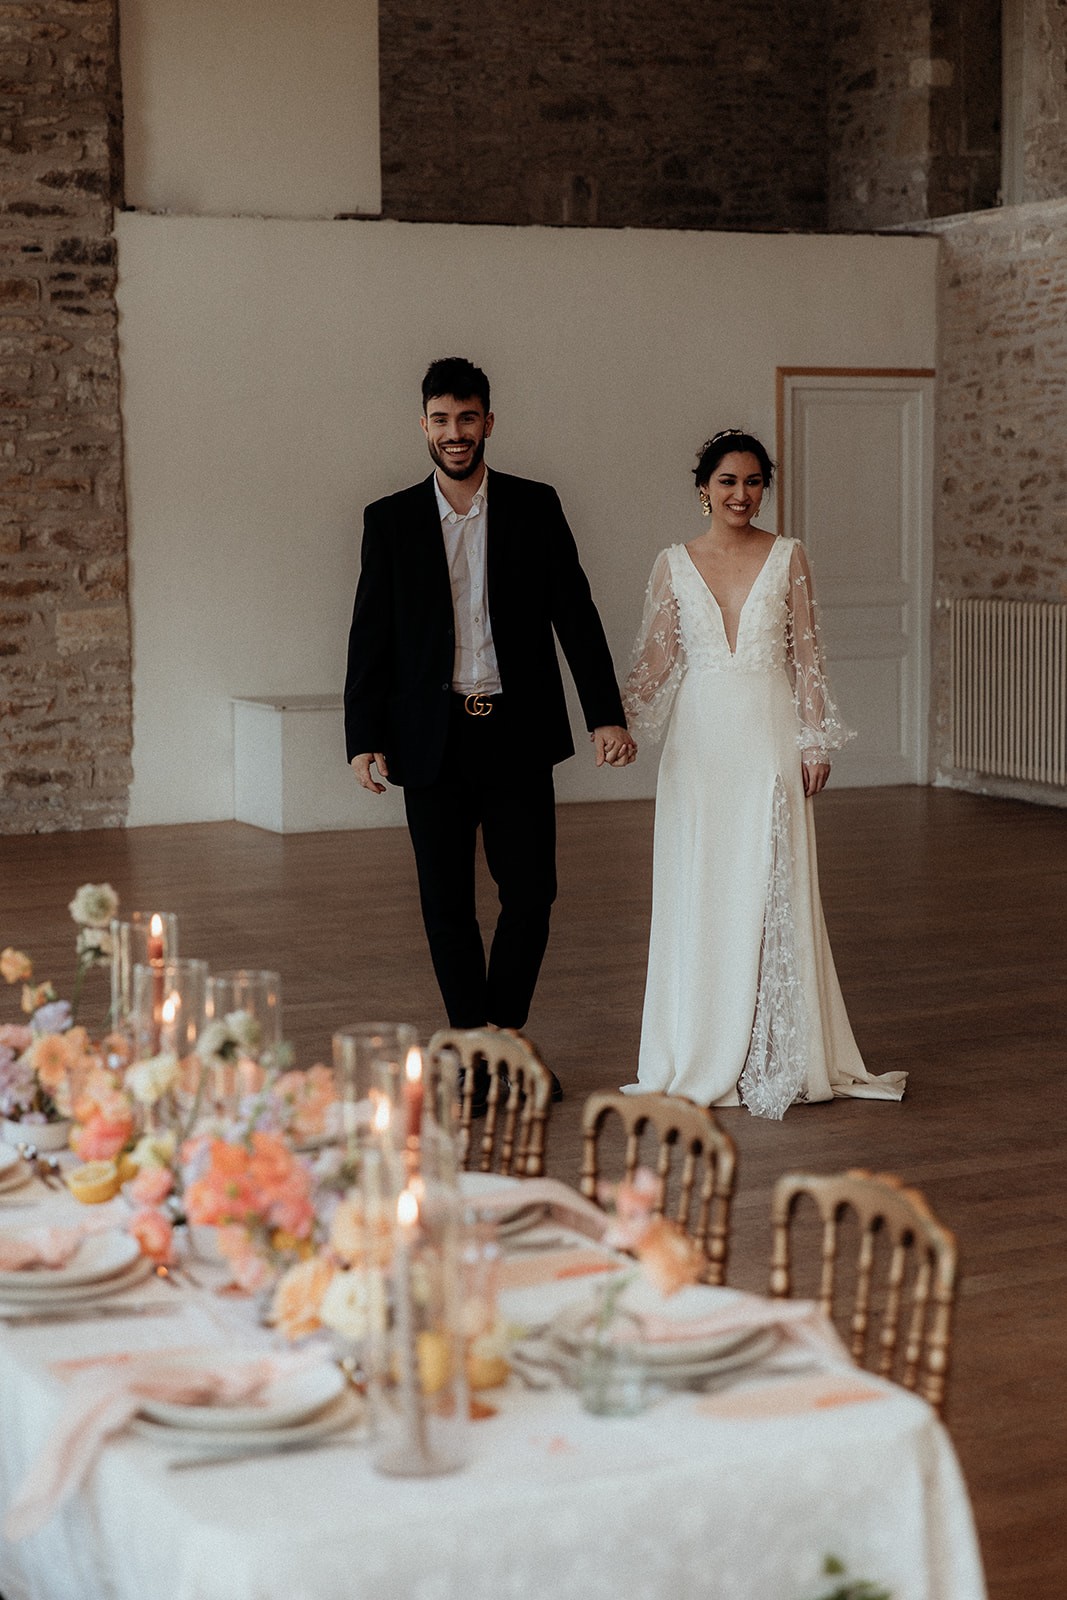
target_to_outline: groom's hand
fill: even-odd
[[[352,759],[350,764],[360,785],[369,791],[378,794],[385,793],[385,784],[378,783],[372,775],[371,767],[376,765],[381,776],[387,779],[388,775],[387,764],[384,755],[379,752],[359,754]]]
[[[597,767],[607,764],[612,767],[629,765],[636,757],[638,747],[632,736],[625,727],[615,726],[602,726],[595,728],[590,736],[595,749],[595,763]]]

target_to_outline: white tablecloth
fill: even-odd
[[[949,1438],[925,1403],[888,1384],[872,1400],[785,1417],[735,1420],[708,1414],[698,1394],[673,1394],[633,1419],[588,1416],[570,1390],[531,1391],[515,1386],[487,1394],[500,1413],[473,1426],[473,1461],[461,1474],[428,1481],[395,1481],[374,1474],[365,1449],[356,1445],[172,1473],[155,1443],[127,1436],[107,1448],[86,1488],[41,1531],[18,1544],[0,1543],[0,1593],[9,1600],[465,1600],[809,1600],[832,1587],[822,1565],[830,1553],[845,1563],[851,1578],[875,1581],[899,1600],[981,1600],[985,1592],[969,1504]],[[0,1495],[6,1506],[58,1411],[61,1390],[47,1362],[123,1349],[225,1343],[238,1308],[190,1293],[173,1316],[0,1331]]]

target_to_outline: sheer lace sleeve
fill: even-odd
[[[629,726],[633,731],[655,734],[661,732],[669,716],[677,689],[685,671],[685,654],[679,622],[678,605],[671,582],[669,552],[664,549],[656,559],[647,587],[642,624],[635,644],[631,668],[624,687],[623,700]]]
[[[797,740],[804,762],[829,762],[830,752],[841,748],[856,735],[841,722],[825,673],[825,665],[819,638],[810,571],[803,546],[796,543],[790,558],[788,598],[787,646],[789,668],[800,727]]]

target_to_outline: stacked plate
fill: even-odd
[[[479,1216],[479,1201],[491,1194],[496,1201],[503,1190],[514,1191],[514,1207],[501,1211],[496,1203],[488,1214],[496,1224],[498,1236],[503,1240],[536,1227],[546,1219],[547,1207],[542,1203],[523,1202],[522,1195],[523,1187],[522,1180],[491,1173],[464,1172],[459,1175],[459,1186],[461,1195],[475,1215]]]
[[[766,1359],[780,1345],[781,1332],[774,1326],[690,1335],[685,1325],[690,1321],[699,1326],[709,1313],[725,1304],[732,1291],[694,1287],[664,1301],[643,1285],[634,1284],[626,1292],[623,1308],[636,1314],[632,1338],[626,1339],[627,1348],[655,1382],[670,1386],[696,1386],[729,1373],[750,1367]],[[590,1340],[590,1327],[595,1321],[599,1304],[587,1298],[562,1310],[549,1326],[546,1337],[555,1354],[557,1365],[565,1379],[571,1375]],[[641,1336],[641,1312],[676,1323],[677,1335],[667,1338],[649,1338]]]
[[[30,1167],[20,1156],[17,1150],[4,1143],[0,1143],[0,1195],[19,1189],[31,1180],[33,1175]]]
[[[83,1240],[73,1257],[61,1268],[36,1267],[0,1272],[0,1303],[9,1308],[44,1310],[65,1304],[107,1297],[121,1293],[147,1276],[152,1266],[141,1254],[136,1239],[116,1229],[91,1235]],[[0,1229],[3,1237],[16,1240],[23,1234],[34,1230]]]
[[[178,1404],[145,1400],[132,1426],[134,1432],[178,1451],[192,1451],[197,1456],[280,1452],[315,1442],[351,1426],[362,1417],[362,1402],[336,1364],[325,1362],[278,1378],[255,1403]],[[231,1359],[218,1352],[175,1352],[167,1356],[168,1372],[173,1373],[180,1362],[201,1366],[207,1358],[213,1367],[226,1358],[243,1365],[250,1358],[235,1352]]]

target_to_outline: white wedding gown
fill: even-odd
[[[624,699],[631,729],[656,732],[671,718],[657,782],[652,923],[638,1077],[626,1092],[661,1091],[684,1095],[704,1105],[746,1105],[753,1113],[779,1119],[793,1102],[827,1100],[836,1095],[898,1100],[903,1096],[906,1073],[868,1074],[852,1034],[826,934],[818,886],[813,804],[804,796],[801,759],[824,759],[851,736],[840,723],[823,674],[806,557],[798,541],[779,537],[771,549],[740,614],[735,653],[731,653],[720,608],[683,544],[662,551],[651,573],[642,628]]]

